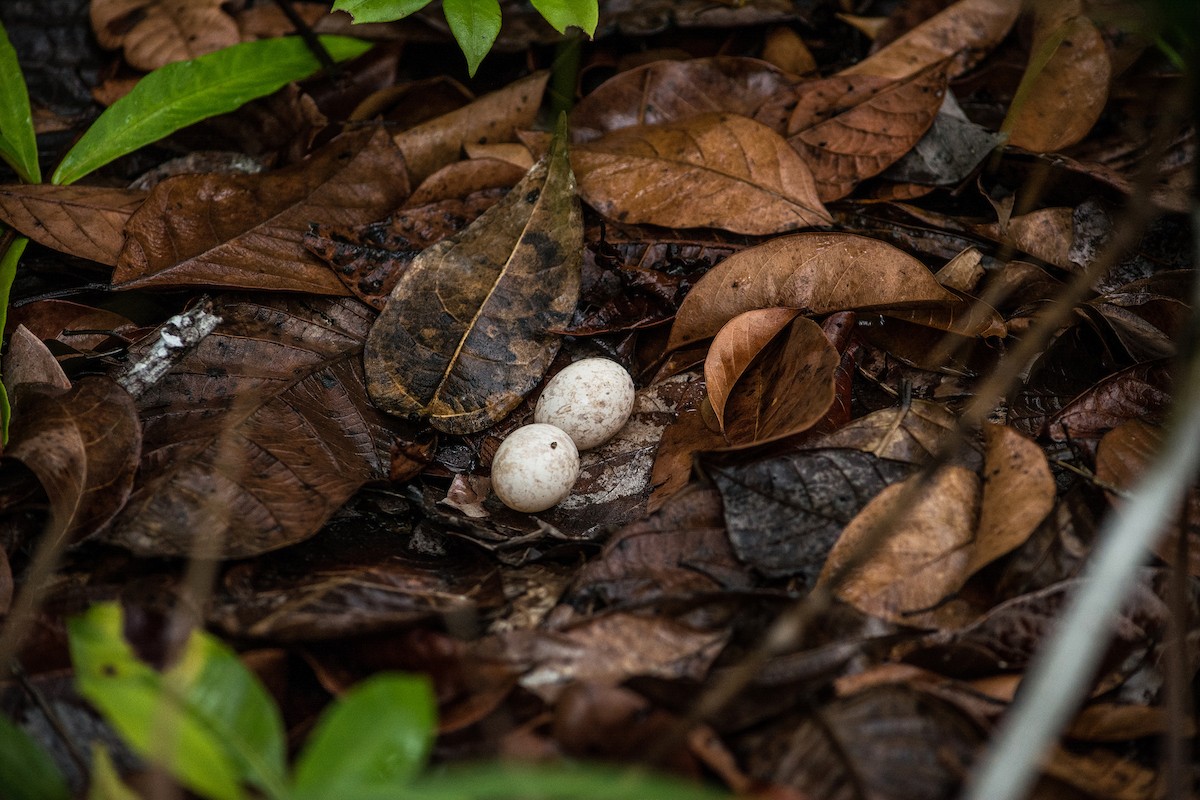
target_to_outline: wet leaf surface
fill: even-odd
[[[739,558],[768,576],[794,575],[807,584],[813,584],[842,528],[880,491],[909,474],[910,467],[902,463],[880,459],[858,451],[833,450],[811,451],[770,459],[739,468],[711,466],[707,469],[722,496],[729,538]]]
[[[427,250],[411,264],[394,287],[385,310],[372,327],[363,359],[372,401],[393,414],[429,420],[437,429],[456,434],[472,433],[500,420],[539,382],[560,344],[552,331],[564,327],[579,297],[582,224],[564,141],[560,138],[554,151],[500,201],[457,236]]]
[[[399,205],[408,194],[403,159],[382,131],[338,139],[303,163],[271,173],[250,176],[186,175],[169,179],[156,186],[126,226],[126,241],[112,279],[124,288],[201,285],[341,295],[348,293],[334,275],[302,247],[301,240],[310,223],[318,220],[333,225],[349,226],[374,221]]]
[[[139,481],[126,507],[104,538],[142,554],[184,556],[196,551],[228,558],[256,554],[309,538],[361,484],[388,476],[391,442],[404,428],[369,404],[360,359],[372,315],[357,300],[292,299],[267,302],[231,299],[215,307],[223,323],[138,402],[144,432]]]

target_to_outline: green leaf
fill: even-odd
[[[10,294],[19,261],[29,241],[27,237],[16,235],[0,256],[0,331],[5,330]],[[7,443],[11,410],[5,387],[0,382],[0,442]]]
[[[490,50],[501,28],[501,10],[497,0],[443,0],[443,12],[453,34],[467,60],[469,74],[473,77],[480,63]]]
[[[451,767],[437,774],[427,775],[410,786],[404,793],[405,800],[505,800],[627,800],[732,800],[729,794],[666,776],[638,770],[595,765],[494,763],[483,763],[478,765]]]
[[[66,155],[51,179],[53,184],[67,185],[109,162],[201,120],[234,110],[251,100],[271,93],[290,82],[308,77],[321,67],[300,37],[288,37],[241,43],[188,61],[169,64],[143,77],[131,92],[106,109]],[[322,36],[320,40],[335,60],[344,60],[365,52],[371,44],[347,37]]]
[[[220,800],[238,800],[243,797],[242,780],[253,782],[273,798],[284,798],[284,734],[279,712],[255,677],[238,662],[236,655],[212,636],[194,630],[177,662],[161,674],[137,658],[122,636],[122,615],[119,605],[100,604],[68,623],[69,644],[79,690],[104,716],[134,751],[163,765],[183,784],[203,796]]]
[[[30,183],[40,183],[41,179],[36,140],[27,88],[15,51],[2,24],[0,24],[0,157],[12,167],[23,181]]]
[[[92,753],[91,772],[87,800],[141,800],[139,795],[125,784],[120,778],[107,749],[98,743],[93,743]]]
[[[565,33],[568,27],[573,26],[580,28],[590,37],[594,35],[598,20],[598,0],[531,0],[533,6],[558,32]]]
[[[0,785],[3,789],[3,797],[7,800],[69,800],[71,794],[61,773],[48,754],[20,728],[5,717],[0,716]]]
[[[295,796],[315,800],[326,798],[400,797],[400,791],[413,780],[425,764],[436,732],[436,704],[429,682],[423,677],[405,675],[381,674],[356,685],[322,717],[297,762],[295,774]]]
[[[366,23],[389,22],[404,18],[428,5],[433,0],[336,0],[332,7],[331,11],[344,11],[352,15],[354,24]]]

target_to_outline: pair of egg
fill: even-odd
[[[588,358],[576,362],[563,369],[547,383],[535,407],[534,423],[515,429],[501,444],[492,461],[492,490],[503,503],[514,510],[525,512],[545,511],[567,497],[580,472],[579,452],[598,446],[616,434],[628,420],[634,403],[634,385],[629,373],[617,363],[603,358]]]

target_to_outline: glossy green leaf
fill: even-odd
[[[241,43],[191,60],[169,64],[143,77],[131,92],[106,109],[65,156],[50,181],[55,184],[69,184],[109,162],[204,119],[234,110],[250,100],[272,93],[288,83],[305,78],[320,69],[320,63],[298,36]],[[370,43],[347,37],[322,36],[320,40],[335,60],[346,60],[370,49]]]
[[[12,167],[23,181],[30,183],[39,183],[41,179],[36,140],[26,83],[14,49],[2,24],[0,24],[0,157]]]
[[[565,33],[568,27],[573,26],[580,28],[589,36],[593,36],[598,22],[598,0],[531,0],[533,6],[558,32]]]
[[[501,27],[501,10],[497,0],[443,0],[443,11],[452,33],[467,60],[469,74],[473,77],[482,60],[490,50],[497,37]]]
[[[332,7],[332,11],[343,11],[352,15],[354,24],[366,23],[389,22],[404,18],[428,5],[433,0],[336,0]]]
[[[647,800],[730,800],[729,794],[667,776],[631,769],[622,769],[597,765],[486,763],[463,767],[452,767],[420,779],[405,791],[404,800],[506,800]]]
[[[394,674],[381,674],[366,680],[354,687],[323,715],[296,764],[293,796],[310,800],[330,798],[398,797],[424,766],[436,733],[436,703],[430,684],[424,677]]]
[[[62,775],[48,754],[20,728],[5,717],[0,716],[0,785],[3,789],[2,796],[8,800],[69,800],[70,792]]]
[[[0,256],[0,332],[5,329],[10,294],[19,261],[29,241],[26,237],[17,235]],[[0,441],[7,443],[11,409],[4,384],[0,382]]]
[[[122,636],[122,614],[118,604],[100,604],[68,622],[69,644],[79,690],[105,717],[133,750],[167,768],[181,783],[201,795],[218,800],[236,800],[243,797],[243,780],[259,786],[269,797],[284,798],[284,735],[280,714],[260,684],[227,647],[205,632],[193,632],[176,662],[163,674],[138,659]]]

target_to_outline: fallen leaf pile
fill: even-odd
[[[432,15],[375,27],[376,52],[146,149],[75,186],[0,185],[0,222],[33,239],[15,284],[2,364],[13,416],[0,467],[0,611],[11,621],[22,593],[39,592],[19,654],[27,686],[73,712],[54,724],[83,743],[99,721],[68,687],[64,619],[97,601],[118,599],[142,621],[128,632],[139,652],[164,653],[176,608],[194,608],[261,673],[294,730],[305,730],[330,696],[381,669],[423,671],[435,682],[442,726],[434,758],[568,756],[653,765],[751,798],[950,798],[960,792],[1082,572],[1099,525],[1145,472],[1161,445],[1194,280],[1188,207],[1196,130],[1176,109],[1185,78],[1113,2],[990,0],[869,4],[854,18],[838,3],[742,3],[602,3],[597,40],[583,44],[577,102],[557,123],[544,104],[554,56],[525,4],[507,3],[503,40],[470,89],[440,74],[459,68]],[[1167,633],[1176,624],[1194,642],[1200,593],[1200,492],[1194,490],[1130,596],[1088,701],[1043,764],[1034,798],[1164,797],[1163,736],[1193,736],[1170,721]],[[507,510],[489,491],[490,460],[506,434],[528,421],[543,382],[572,361],[598,354],[623,364],[638,386],[632,418],[612,440],[581,454],[581,476],[566,501],[537,516]],[[271,4],[90,0],[92,34],[124,76],[289,28]],[[1083,295],[982,415],[962,416],[1072,285]],[[818,589],[831,597],[804,634],[775,648],[751,676],[738,672],[772,622]],[[6,713],[29,729],[49,729],[44,709],[11,680],[0,691]],[[23,56],[44,129],[78,130],[79,120],[47,104],[38,65]],[[356,34],[321,3],[298,4],[316,30]],[[37,553],[52,552],[58,569],[38,587],[28,581]],[[212,328],[176,350],[179,325]],[[211,585],[187,572],[189,563],[213,568]],[[729,689],[719,709],[700,701]],[[1188,651],[1188,686],[1200,661]]]

